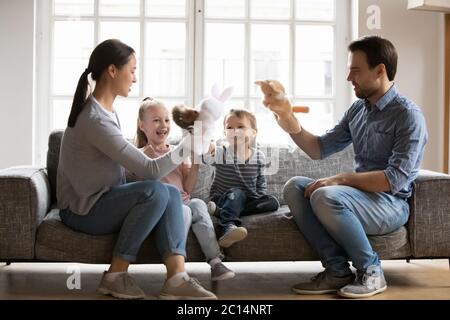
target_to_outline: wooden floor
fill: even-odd
[[[290,288],[293,284],[307,280],[322,269],[319,262],[259,262],[257,263],[227,263],[236,273],[236,277],[230,280],[214,283],[210,281],[209,266],[205,263],[190,263],[186,264],[188,273],[198,278],[204,286],[214,291],[221,300],[234,299],[278,300],[305,299],[340,299],[337,295],[331,294],[316,296],[306,295],[302,296],[291,293]],[[98,265],[63,263],[14,263],[8,266],[2,263],[0,267],[0,299],[113,299],[96,293],[96,288],[103,272],[108,265]],[[375,296],[369,299],[417,299],[450,300],[450,273],[448,260],[413,260],[409,263],[403,261],[383,261],[382,264],[388,284],[388,289],[385,293]],[[147,299],[155,299],[164,281],[165,271],[163,265],[131,265],[130,271],[147,295]],[[76,274],[80,275],[80,289],[68,289],[67,283],[76,286]]]

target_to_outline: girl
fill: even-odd
[[[57,177],[57,196],[62,222],[77,231],[96,235],[118,233],[110,267],[103,275],[98,290],[101,293],[127,299],[138,299],[146,296],[128,272],[129,263],[135,260],[140,247],[151,231],[155,230],[158,247],[167,270],[167,278],[160,294],[160,298],[169,299],[216,299],[215,295],[201,287],[195,279],[189,277],[185,271],[185,231],[182,221],[182,206],[178,190],[174,187],[163,184],[157,180],[176,168],[178,164],[172,162],[170,154],[155,160],[150,159],[124,138],[122,134],[119,120],[113,105],[117,95],[127,97],[131,87],[136,81],[136,61],[134,49],[117,40],[111,39],[99,44],[91,54],[88,66],[80,78],[75,93],[67,127],[62,140]],[[148,179],[137,183],[125,183],[124,168]],[[189,146],[186,139],[171,151],[183,155],[182,148]],[[95,84],[94,92],[87,96],[89,73]]]
[[[228,279],[234,277],[235,274],[222,263],[223,256],[218,245],[212,221],[207,209],[206,203],[200,199],[191,199],[189,194],[191,193],[196,183],[199,166],[197,162],[191,165],[188,161],[185,161],[174,170],[159,180],[175,186],[180,190],[183,203],[184,210],[188,215],[184,218],[185,223],[186,237],[192,222],[192,227],[193,231],[196,236],[207,261],[211,267],[211,280],[215,281]],[[170,121],[168,111],[162,103],[147,97],[141,105],[139,110],[137,131],[135,144],[150,158],[158,158],[170,152],[175,148],[166,143],[170,132]]]

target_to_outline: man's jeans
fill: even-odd
[[[277,199],[270,195],[264,195],[258,198],[249,198],[244,190],[237,188],[232,188],[219,198],[213,200],[220,209],[219,224],[222,230],[230,224],[234,224],[240,226],[242,222],[241,221],[240,216],[250,215],[270,211],[276,211],[279,207],[279,203]]]
[[[384,192],[373,193],[365,192],[355,188],[341,185],[323,187],[315,190],[311,195],[310,199],[304,198],[304,191],[307,184],[314,180],[304,177],[294,177],[285,184],[284,191],[284,198],[290,209],[296,223],[308,242],[319,256],[324,267],[330,271],[336,276],[348,275],[351,271],[347,261],[351,260],[354,267],[360,270],[365,270],[371,265],[381,265],[378,256],[373,250],[366,235],[382,235],[396,230],[407,222],[409,214],[409,207],[407,201],[403,199]]]
[[[124,184],[116,187],[112,187],[109,191],[102,195],[87,215],[78,215],[67,209],[60,211],[60,216],[64,224],[73,229],[84,233],[96,235],[119,233],[113,254],[115,256],[131,262],[135,261],[140,247],[153,229],[155,230],[157,246],[163,261],[170,255],[181,255],[186,257],[185,246],[186,241],[181,199],[180,193],[176,187],[156,181],[148,180]]]

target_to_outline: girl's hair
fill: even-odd
[[[257,130],[257,125],[256,118],[253,113],[250,112],[244,109],[231,109],[228,114],[224,117],[224,121],[223,123],[225,128],[225,125],[226,121],[229,116],[233,115],[239,118],[240,119],[244,118],[244,117],[248,119],[250,122],[251,127],[255,130]]]
[[[134,144],[135,144],[137,148],[141,148],[147,145],[148,141],[146,136],[144,132],[140,129],[139,125],[139,121],[143,121],[144,120],[145,112],[150,108],[160,106],[164,108],[165,108],[164,104],[160,101],[154,99],[150,97],[146,97],[142,102],[139,109],[137,121],[137,125],[136,134],[134,140]]]
[[[96,81],[100,78],[103,73],[110,65],[114,65],[119,69],[128,63],[131,55],[135,53],[134,49],[127,45],[116,39],[109,39],[99,44],[93,51],[90,57],[88,66],[80,77],[78,83],[74,96],[71,110],[68,121],[68,127],[74,127],[78,117],[84,107],[87,96],[87,91],[89,83],[88,78],[89,73],[91,73],[91,78]]]

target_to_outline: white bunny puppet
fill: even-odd
[[[184,129],[194,125],[193,135],[194,141],[194,153],[197,155],[201,155],[207,153],[209,149],[210,143],[213,138],[215,130],[215,122],[222,116],[224,108],[224,103],[230,98],[232,91],[231,87],[224,89],[223,92],[219,92],[218,86],[215,84],[212,88],[210,97],[203,99],[194,109],[185,107],[175,106],[172,113],[173,115],[174,122]]]

